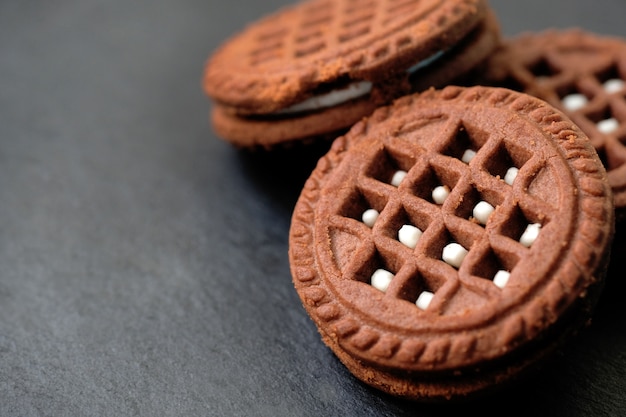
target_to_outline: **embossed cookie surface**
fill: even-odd
[[[606,167],[610,184],[613,189],[618,220],[626,218],[626,40],[596,35],[579,30],[568,30],[524,34],[514,39],[507,40],[488,62],[483,82],[503,86],[528,93],[543,99],[564,112],[588,135]]]
[[[356,377],[388,393],[415,399],[447,398],[470,394],[507,380],[534,362],[587,318],[602,282],[613,232],[612,194],[601,162],[584,134],[569,119],[543,101],[509,90],[481,87],[466,89],[452,87],[403,98],[391,106],[377,110],[369,119],[354,126],[348,134],[338,139],[310,176],[295,207],[290,234],[290,263],[295,287],[326,343]]]
[[[293,5],[253,24],[221,46],[208,61],[204,77],[204,90],[216,102],[212,116],[214,127],[221,136],[240,146],[267,146],[346,128],[370,113],[378,106],[409,92],[414,88],[425,88],[453,79],[482,61],[499,43],[499,28],[493,14],[489,14],[485,0],[371,0],[365,1],[343,0],[310,0]],[[449,61],[442,71],[427,71],[411,81],[411,74],[421,69],[420,65],[433,66],[439,61]],[[328,93],[338,91],[341,99],[327,97]],[[456,62],[451,57],[458,55]]]

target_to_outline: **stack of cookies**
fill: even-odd
[[[294,286],[324,342],[357,378],[389,394],[416,400],[459,399],[494,389],[532,369],[587,322],[602,290],[616,221],[626,217],[626,105],[626,42],[577,31],[549,32],[502,41],[496,17],[484,0],[309,0],[290,6],[254,24],[222,45],[206,64],[204,90],[213,99],[212,122],[217,134],[239,148],[272,150],[315,141],[327,141],[331,149],[322,157],[306,182],[293,212],[289,256]]]

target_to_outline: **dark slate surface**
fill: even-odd
[[[499,415],[555,415],[582,416],[626,414],[626,310],[622,270],[616,266],[592,326],[550,361],[539,375],[495,397],[462,406],[418,405],[392,399],[358,383],[322,344],[292,287],[287,258],[287,237],[291,211],[301,185],[317,157],[315,152],[248,155],[236,151],[213,135],[207,120],[209,105],[199,86],[204,59],[228,35],[287,1],[113,0],[1,1],[0,6],[0,414],[4,416],[174,416],[304,416],[349,415],[372,416],[437,416],[470,412]],[[507,36],[524,30],[576,26],[603,33],[626,36],[624,0],[568,1],[492,1]]]

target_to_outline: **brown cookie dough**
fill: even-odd
[[[607,170],[609,182],[613,190],[618,224],[626,219],[626,40],[614,37],[602,36],[575,29],[558,31],[554,30],[537,33],[526,33],[512,39],[505,40],[500,48],[486,63],[486,67],[475,82],[514,89],[539,97],[565,113],[587,134],[600,156]]]
[[[557,347],[588,320],[603,284],[614,227],[612,195],[602,163],[587,138],[565,115],[537,98],[505,89],[448,87],[402,98],[389,107],[381,108],[335,141],[308,179],[294,210],[290,232],[289,258],[295,288],[326,344],[357,378],[387,393],[416,400],[435,400],[465,397],[500,385],[525,371]]]
[[[375,0],[366,2],[310,0],[286,8],[253,24],[221,46],[208,60],[204,76],[204,90],[213,99],[212,122],[217,134],[239,147],[268,147],[329,135],[346,129],[379,106],[410,92],[445,84],[462,75],[487,57],[499,43],[499,26],[484,0]]]

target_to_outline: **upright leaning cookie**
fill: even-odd
[[[613,190],[618,224],[626,219],[626,40],[614,37],[600,36],[576,29],[524,34],[504,42],[500,49],[488,60],[486,70],[481,81],[492,85],[503,86],[525,92],[543,99],[564,112],[588,135],[606,167],[610,184]]]
[[[310,0],[293,5],[253,24],[221,46],[208,61],[204,77],[204,88],[215,103],[212,112],[212,121],[217,134],[240,147],[266,147],[330,135],[347,128],[379,106],[409,92],[446,84],[470,70],[490,54],[499,42],[499,27],[493,14],[489,13],[485,0]]]
[[[388,393],[414,399],[428,400],[466,396],[493,387],[514,377],[553,350],[587,320],[602,287],[613,231],[614,213],[612,195],[603,166],[586,136],[567,117],[541,100],[506,89],[449,87],[399,99],[393,106],[382,108],[337,139],[308,179],[295,208],[290,231],[290,262],[295,288],[325,342],[356,377]]]

